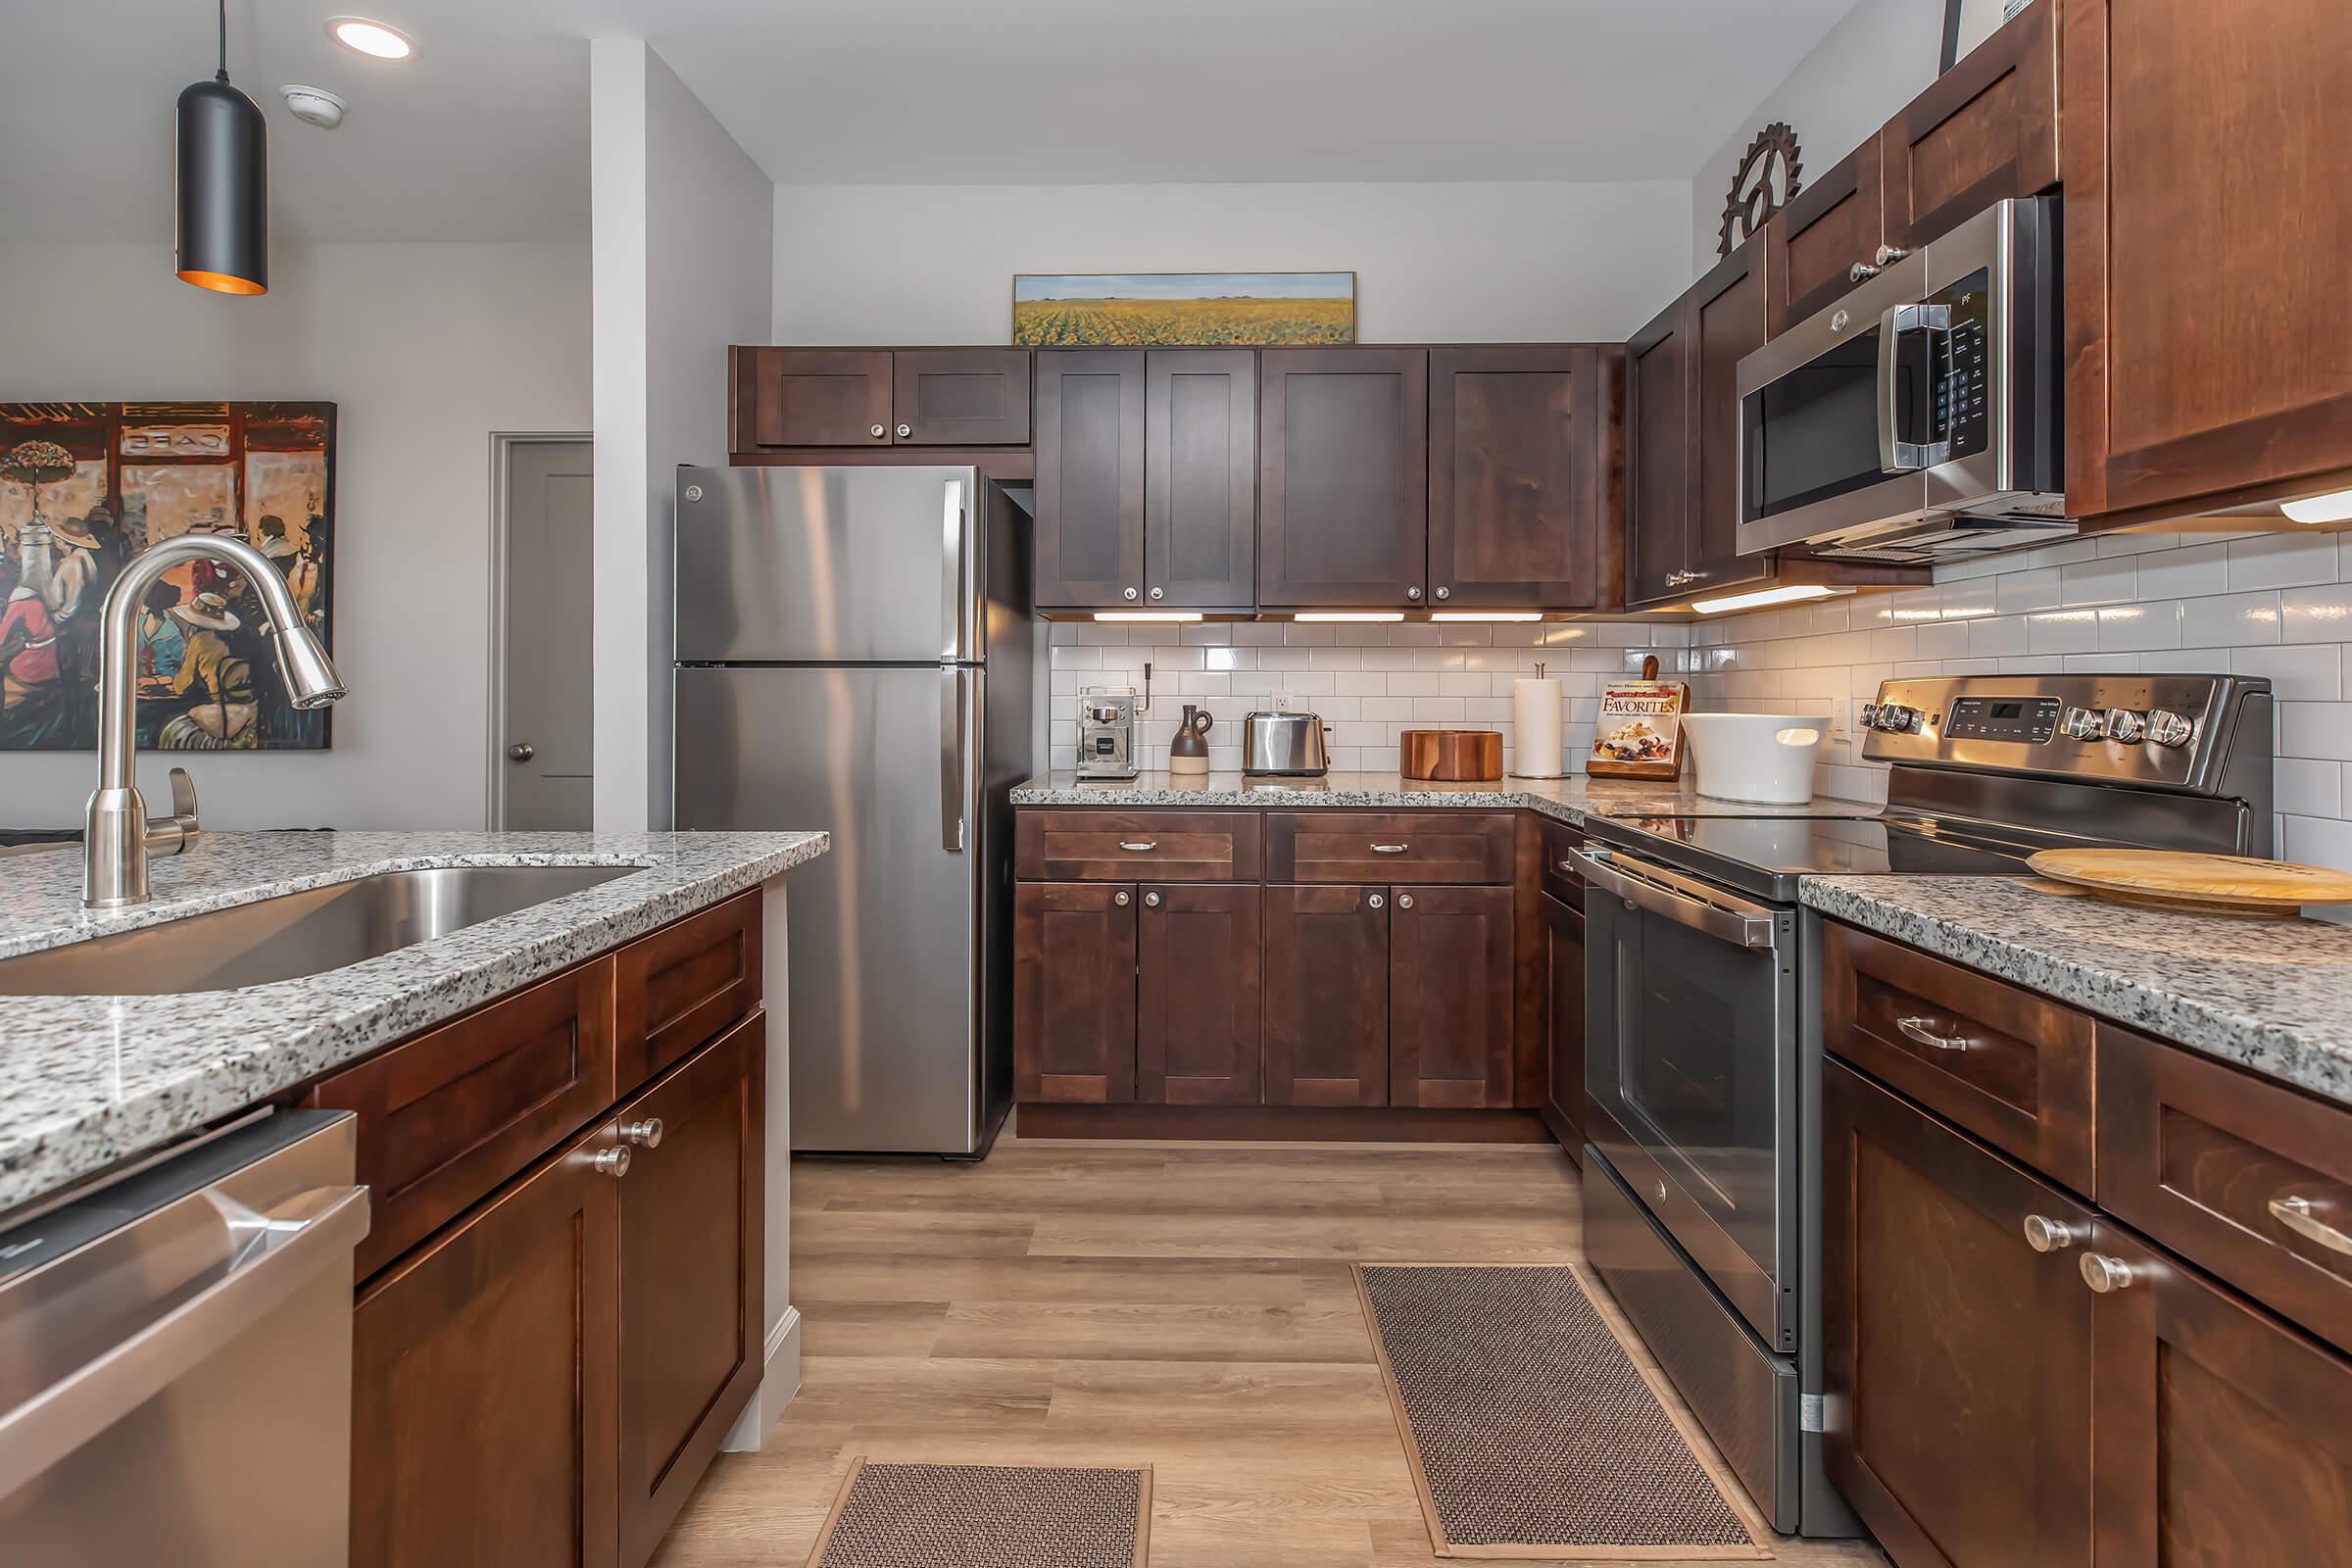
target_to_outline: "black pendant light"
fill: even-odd
[[[178,278],[205,289],[236,295],[262,295],[268,288],[268,190],[265,119],[257,104],[230,84],[226,68],[225,0],[220,7],[220,63],[215,79],[189,84],[177,102],[176,264]]]

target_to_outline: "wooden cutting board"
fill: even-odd
[[[1496,730],[1408,729],[1399,734],[1400,774],[1407,779],[1451,782],[1499,780],[1502,774],[1502,737]]]
[[[2176,908],[2243,914],[2295,915],[2304,906],[2352,904],[2352,874],[2298,863],[2183,852],[2116,850],[2040,851],[2027,862],[2038,875],[2124,901]]]

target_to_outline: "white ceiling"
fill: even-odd
[[[586,38],[644,35],[777,182],[959,183],[1685,178],[1854,3],[1850,0],[229,0],[231,75],[269,114],[276,232],[295,241],[584,238],[588,225]],[[207,0],[8,0],[0,93],[0,238],[169,240],[173,99],[181,86],[212,74],[214,17]],[[324,18],[353,10],[396,24],[418,39],[417,57],[396,66],[360,58],[325,37]],[[289,81],[323,86],[350,100],[349,120],[332,134],[294,122],[276,91]]]

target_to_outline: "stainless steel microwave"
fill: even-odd
[[[2063,396],[2058,286],[2059,208],[2052,197],[2004,201],[1871,276],[1834,306],[1788,329],[1739,363],[1740,512],[1737,543],[1741,554],[1790,546],[1817,557],[1903,564],[1954,559],[2046,541],[2075,531],[2064,509],[2061,440]]]

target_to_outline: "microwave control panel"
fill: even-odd
[[[1982,270],[1933,296],[1930,304],[1945,308],[1948,330],[1944,335],[1945,372],[1938,380],[1936,396],[1936,427],[1948,446],[1950,458],[1970,457],[1985,451],[1989,443],[1990,333],[1990,278],[1987,270]]]

